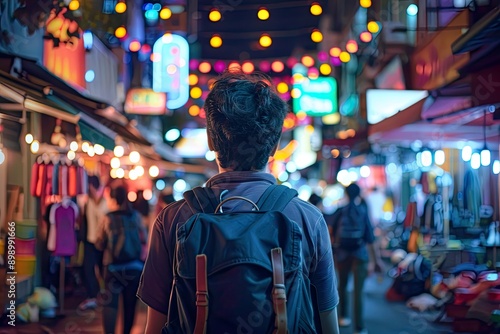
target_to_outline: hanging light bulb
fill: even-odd
[[[431,166],[432,162],[432,154],[429,150],[425,150],[424,152],[423,150],[421,157],[422,165],[423,167],[427,167]]]
[[[482,151],[480,153],[480,157],[481,165],[484,166],[489,166],[491,162],[491,154],[489,150],[485,147],[484,147]]]
[[[481,163],[481,158],[479,153],[476,152],[471,155],[471,157],[470,161],[472,169],[478,169],[480,167]]]
[[[25,141],[27,144],[31,144],[33,142],[34,138],[32,134],[31,133],[27,133],[25,137]]]
[[[434,154],[434,160],[437,166],[438,165],[443,165],[445,161],[445,154],[443,150],[439,149]]]
[[[467,162],[471,160],[472,153],[472,149],[471,147],[467,145],[462,148],[462,153],[461,151],[462,159],[463,161]]]
[[[499,174],[500,172],[500,162],[499,160],[495,160],[493,164],[493,173],[495,174]]]

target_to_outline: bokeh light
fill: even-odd
[[[339,55],[339,59],[342,60],[340,61],[346,63],[350,61],[351,57],[349,53],[345,51],[344,51]]]
[[[214,48],[220,48],[218,47],[222,46],[222,38],[218,35],[213,35],[210,40],[210,45]]]
[[[209,16],[209,20],[213,22],[215,22],[220,21],[221,17],[221,14],[219,10],[215,9],[214,9],[210,11]]]
[[[167,7],[165,7],[161,9],[159,14],[160,18],[164,20],[168,20],[172,15],[172,14],[171,10]]]
[[[74,11],[79,9],[80,5],[79,1],[77,0],[72,0],[68,5],[69,10]]]
[[[301,59],[302,64],[307,67],[310,67],[314,65],[314,59],[310,56],[304,55]]]
[[[317,16],[322,14],[322,9],[321,5],[315,2],[316,3],[312,3],[310,9],[311,14]]]
[[[365,31],[360,34],[360,40],[365,43],[367,43],[371,41],[372,39],[372,34],[370,32],[366,31]]]
[[[189,115],[195,117],[199,115],[200,113],[200,107],[197,105],[193,105],[189,107],[188,111]]]
[[[190,74],[188,78],[189,84],[191,86],[193,86],[197,84],[198,82],[198,76],[195,74]]]
[[[370,21],[367,25],[367,30],[373,34],[378,33],[380,31],[380,27],[378,22],[374,21]]]
[[[356,53],[358,50],[358,45],[356,41],[354,40],[349,40],[346,44],[346,50],[350,53]]]
[[[318,43],[322,41],[323,40],[323,36],[321,32],[317,29],[315,29],[311,34],[311,40],[316,43]]]
[[[130,42],[129,46],[129,50],[132,52],[136,52],[140,50],[141,48],[141,43],[139,41],[135,40],[134,40]]]
[[[271,46],[272,42],[272,41],[271,37],[267,34],[263,34],[260,38],[259,40],[259,44],[263,47],[267,47]]]
[[[122,26],[120,27],[118,27],[115,31],[115,36],[119,39],[120,39],[126,36],[127,32],[126,28]]]
[[[371,7],[372,3],[371,0],[360,0],[360,6],[364,8],[368,8]]]
[[[288,92],[289,87],[287,86],[289,85],[284,82],[279,82],[281,83],[278,83],[277,87],[277,91],[282,94],[286,93],[287,92]]]
[[[336,47],[333,47],[329,50],[330,56],[335,57],[339,57],[340,53],[342,52],[340,48]]]
[[[125,2],[117,2],[115,6],[115,12],[120,14],[125,12],[127,8],[127,6]]]
[[[200,98],[202,95],[202,91],[200,87],[193,87],[190,92],[190,94],[191,98],[196,99]]]
[[[252,62],[246,62],[242,64],[241,68],[243,72],[248,74],[253,72],[255,68]]]
[[[199,64],[198,68],[201,73],[206,73],[210,72],[211,68],[211,67],[210,63],[206,62],[203,62]]]
[[[270,15],[269,11],[265,8],[260,8],[258,11],[257,15],[259,19],[264,21],[265,20],[269,19]]]
[[[279,61],[273,61],[271,65],[271,69],[275,72],[279,73],[283,71],[284,70],[284,66],[283,62]]]
[[[319,70],[321,74],[326,76],[330,74],[332,71],[332,69],[330,65],[328,64],[321,64]]]

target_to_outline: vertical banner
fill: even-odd
[[[82,37],[83,33],[77,22],[65,16],[68,8],[63,8],[58,11],[53,8],[47,21],[44,46],[43,64],[48,70],[65,81],[82,88],[85,88],[85,70],[86,66],[85,61],[85,50]]]

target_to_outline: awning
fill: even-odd
[[[421,121],[421,112],[426,99],[424,98],[407,108],[401,111],[390,117],[385,119],[378,123],[369,126],[368,131],[368,137],[376,137],[378,133],[387,133],[400,128],[406,125],[416,123]]]
[[[78,122],[78,124],[80,131],[83,140],[88,141],[92,143],[97,143],[101,145],[106,149],[113,150],[115,146],[115,143],[113,139],[103,134],[103,132],[97,130],[86,122],[82,120]]]
[[[468,32],[464,34],[451,45],[453,54],[463,53],[471,51],[488,44],[500,44],[500,6],[497,6],[483,17],[470,28]]]

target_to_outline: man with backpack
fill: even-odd
[[[342,327],[347,327],[351,325],[351,321],[347,307],[347,286],[350,274],[353,273],[354,289],[353,293],[354,297],[354,334],[366,334],[367,332],[364,322],[363,315],[363,298],[362,294],[364,282],[369,272],[368,268],[370,259],[376,271],[380,272],[383,268],[383,264],[377,251],[374,246],[375,240],[372,227],[368,213],[368,208],[365,202],[361,197],[360,187],[357,184],[353,183],[345,188],[345,193],[347,197],[348,201],[347,205],[338,209],[333,215],[330,230],[335,262],[339,278],[339,295],[340,299],[339,308],[339,325]]]
[[[146,333],[256,333],[339,333],[336,310],[338,296],[328,230],[322,214],[316,207],[296,197],[296,191],[283,186],[276,186],[276,178],[265,171],[268,163],[278,147],[283,124],[288,108],[270,85],[270,78],[263,75],[247,75],[237,71],[226,71],[214,84],[205,104],[209,148],[216,152],[219,173],[207,181],[204,187],[198,187],[184,194],[184,199],[170,204],[159,214],[151,230],[150,248],[141,279],[138,295],[148,306]]]

